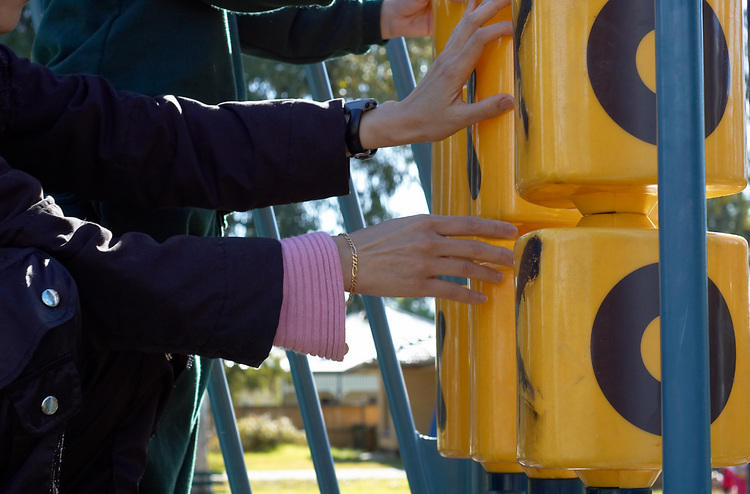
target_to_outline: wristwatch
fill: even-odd
[[[376,153],[377,149],[363,149],[360,141],[359,130],[361,117],[363,113],[376,107],[378,102],[371,97],[366,99],[355,100],[345,103],[344,108],[345,117],[347,120],[345,135],[345,141],[351,157],[362,160],[367,159]]]

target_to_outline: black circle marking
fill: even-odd
[[[601,9],[594,22],[589,37],[587,51],[587,66],[592,89],[606,113],[623,129],[640,140],[655,145],[657,137],[656,94],[644,84],[638,72],[636,61],[637,50],[644,37],[655,29],[655,17],[654,0],[611,0]],[[703,5],[703,29],[705,116],[705,132],[706,138],[715,130],[723,117],[729,99],[730,75],[729,52],[724,32],[719,20],[710,5],[704,0]]]
[[[444,344],[446,333],[446,319],[443,311],[441,309],[436,316],[437,356],[437,401],[436,405],[437,425],[439,431],[445,431],[447,420],[447,409],[440,378],[442,365],[442,359]]]
[[[481,188],[481,168],[475,148],[471,126],[466,128],[467,138],[467,176],[470,195],[472,200],[476,200],[479,196]],[[476,101],[476,71],[473,71],[467,82],[467,103],[471,104]]]
[[[596,314],[591,333],[591,356],[594,373],[601,390],[612,407],[624,418],[636,427],[656,435],[661,435],[661,383],[649,373],[643,361],[641,350],[641,339],[649,324],[660,315],[659,270],[658,264],[654,263],[640,268],[626,276],[615,285],[605,298]],[[721,414],[730,395],[735,375],[736,359],[736,346],[734,329],[727,303],[717,286],[708,278],[708,296],[711,423]]]

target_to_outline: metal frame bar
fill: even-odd
[[[339,494],[339,488],[321,406],[310,367],[306,356],[287,350],[286,355],[289,362],[299,406],[321,494]],[[239,100],[247,98],[237,25],[236,15],[225,12],[233,63],[236,88]],[[253,220],[260,236],[279,239],[281,238],[273,207],[253,211]],[[227,463],[228,475],[230,469]]]
[[[658,153],[661,325],[663,475],[665,492],[711,492],[709,378],[706,229],[704,105],[703,87],[702,0],[656,0],[656,74],[658,126]]]

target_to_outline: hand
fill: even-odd
[[[485,295],[452,282],[438,279],[438,275],[473,279],[493,283],[501,282],[504,276],[496,269],[484,264],[513,266],[513,254],[511,250],[491,245],[480,241],[454,237],[480,237],[500,239],[513,239],[517,234],[517,229],[509,223],[475,217],[421,215],[390,220],[349,234],[357,249],[358,256],[357,293],[376,296],[395,297],[436,297],[475,304],[488,300]],[[351,268],[352,260],[350,248],[343,237],[334,237],[340,254],[344,287],[348,288],[351,283]]]
[[[383,0],[381,10],[381,16],[380,20],[381,28],[381,35],[384,40],[400,37],[417,37],[428,36],[432,34],[432,0]]]
[[[388,101],[363,114],[360,124],[360,142],[365,149],[441,140],[474,123],[500,115],[513,108],[513,97],[506,94],[495,94],[475,103],[469,104],[463,101],[463,87],[487,44],[497,41],[500,37],[512,35],[512,23],[506,21],[483,26],[495,15],[510,4],[510,0],[485,0],[477,7],[477,0],[471,0],[464,15],[454,30],[443,51],[435,60],[427,75],[405,99],[399,102]]]

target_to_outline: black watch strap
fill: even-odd
[[[363,113],[376,107],[378,102],[375,99],[370,98],[351,101],[344,104],[344,112],[348,117],[345,134],[345,141],[351,157],[358,159],[366,159],[374,155],[377,149],[363,149],[360,140],[359,134],[361,117]]]

